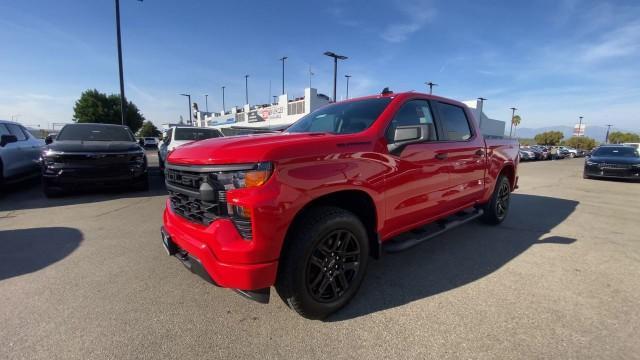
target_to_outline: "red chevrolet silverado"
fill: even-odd
[[[165,178],[169,195],[163,217],[162,239],[168,253],[175,256],[190,270],[215,285],[233,289],[244,296],[267,303],[272,285],[289,307],[308,318],[321,319],[342,307],[354,296],[363,280],[369,258],[379,258],[382,253],[403,250],[477,217],[488,224],[500,224],[508,213],[511,193],[517,186],[518,145],[514,140],[485,140],[470,110],[462,103],[440,97],[412,92],[395,94],[385,89],[381,95],[353,99],[327,105],[305,116],[281,133],[228,137],[197,141],[171,151],[166,163]]]

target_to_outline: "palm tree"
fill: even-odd
[[[521,117],[518,115],[514,115],[512,119],[512,125],[514,128],[514,137],[515,135],[517,126],[521,123]]]

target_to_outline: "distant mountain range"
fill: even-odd
[[[551,126],[553,127],[529,128],[517,128],[516,133],[516,137],[521,138],[533,138],[537,134],[548,131],[559,131],[563,133],[566,140],[571,137],[573,132],[573,128],[569,126]],[[587,125],[585,132],[585,136],[593,138],[597,141],[604,142],[606,135],[607,127],[603,126],[591,126]],[[634,132],[624,129],[612,128],[611,131]],[[507,136],[509,128],[507,125]]]

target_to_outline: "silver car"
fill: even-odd
[[[23,178],[29,175],[36,175],[40,172],[39,159],[44,144],[43,140],[35,138],[28,130],[18,123],[4,120],[0,120],[0,183]]]

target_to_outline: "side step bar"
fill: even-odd
[[[471,221],[483,215],[483,209],[475,209],[470,212],[462,212],[416,230],[403,234],[384,243],[383,244],[385,252],[390,253],[400,252],[415,246],[425,241],[440,235],[445,232]]]

